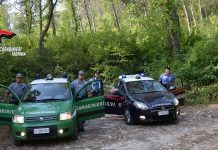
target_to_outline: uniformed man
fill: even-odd
[[[100,71],[96,70],[98,71],[95,71],[94,77],[89,80],[91,81],[95,80],[100,79]]]
[[[81,69],[78,73],[78,79],[75,80],[71,82],[71,87],[75,95],[76,94],[83,88],[81,87],[84,87],[87,83],[87,82],[84,78],[84,71],[82,70]],[[83,132],[85,131],[84,126],[85,122],[82,122],[78,123],[78,130],[82,132]],[[84,97],[88,95],[86,94],[88,94],[86,90],[84,91],[83,91],[80,93],[79,94],[80,97]]]
[[[173,85],[174,81],[174,76],[171,72],[170,66],[166,66],[168,67],[165,67],[165,73],[163,73],[160,77],[159,82],[168,90],[169,90],[171,85]]]
[[[93,96],[97,96],[98,95],[101,88],[101,83],[98,81],[94,82],[92,84],[92,94]],[[96,70],[98,71],[95,71],[94,77],[90,79],[90,82],[96,80],[100,80],[100,71]]]
[[[21,98],[25,90],[26,86],[23,82],[22,79],[23,81],[23,77],[21,73],[17,73],[16,76],[16,82],[10,84],[8,88],[13,92],[20,98]],[[7,94],[7,98],[8,97],[10,93],[8,90]],[[13,95],[12,98],[13,100]]]

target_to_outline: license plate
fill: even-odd
[[[160,111],[158,112],[158,116],[168,115],[169,113],[168,109],[167,111]]]
[[[34,134],[46,134],[50,133],[49,128],[37,128],[39,129],[34,129]]]

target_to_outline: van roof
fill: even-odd
[[[68,83],[68,80],[64,78],[53,78],[52,80],[42,79],[35,80],[30,83],[31,84],[37,84],[50,83]]]

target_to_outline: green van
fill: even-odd
[[[11,91],[6,87],[0,84],[0,125],[7,125],[11,127],[12,132],[14,141],[16,145],[20,145],[23,142],[29,140],[42,139],[53,138],[70,137],[73,139],[77,139],[77,126],[78,122],[101,117],[105,115],[104,96],[103,89],[103,85],[101,80],[97,80],[90,82],[83,87],[79,92],[73,95],[71,89],[70,84],[68,80],[63,78],[49,78],[45,79],[41,79],[32,81],[27,87],[21,99],[20,99]],[[98,82],[100,87],[97,93],[93,91],[92,86],[94,82]],[[11,93],[8,97],[6,93]]]

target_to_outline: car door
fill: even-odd
[[[6,87],[2,85],[0,85],[0,125],[11,125],[12,121],[12,118],[18,106],[18,105],[14,103],[19,102],[19,98],[10,90]],[[6,96],[7,95],[9,96]]]
[[[176,96],[180,103],[180,105],[184,105],[185,101],[185,89],[183,85],[183,83],[181,79],[176,79],[174,84],[173,88],[169,90],[170,92]]]
[[[110,91],[105,96],[105,113],[107,114],[111,114],[122,115],[124,110],[124,105],[125,101],[124,94],[124,85],[122,81],[121,80],[117,80],[114,84],[114,85]]]
[[[76,94],[74,98],[77,112],[77,120],[80,121],[85,121],[91,119],[102,117],[105,115],[105,108],[104,104],[105,100],[104,97],[103,84],[102,80],[95,80],[93,81],[92,81],[87,84],[77,93]],[[96,89],[95,85],[99,87]]]

